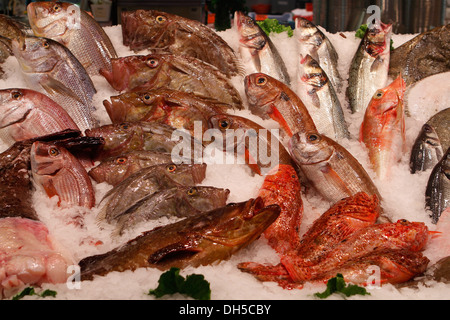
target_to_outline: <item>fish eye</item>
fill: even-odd
[[[400,219],[398,222],[404,225],[406,225],[410,222],[408,220],[404,219]]]
[[[116,159],[116,163],[119,164],[125,164],[127,162],[127,158],[125,157],[120,157]]]
[[[164,16],[161,15],[156,17],[156,22],[159,23],[163,23],[167,21],[167,18]]]
[[[158,60],[154,58],[151,58],[146,61],[147,66],[149,66],[151,68],[155,68],[159,65],[159,61]]]
[[[129,125],[125,123],[123,124],[122,125],[121,123],[120,128],[124,130],[128,130],[129,129]]]
[[[151,95],[147,93],[143,95],[142,98],[143,102],[147,104],[148,103],[149,103],[151,99]]]
[[[22,97],[22,93],[18,91],[13,91],[11,94],[12,98],[16,100],[20,99]]]
[[[382,97],[383,97],[384,94],[382,90],[379,90],[375,93],[374,98],[379,99]]]
[[[267,81],[267,78],[262,76],[261,76],[257,78],[256,81],[256,85],[261,86],[265,85]]]
[[[191,196],[195,195],[197,194],[197,190],[194,186],[194,188],[190,188],[187,192],[188,195]]]
[[[309,134],[307,137],[308,141],[311,142],[315,142],[320,140],[320,136],[318,134],[312,133],[313,134]]]
[[[49,151],[49,155],[53,157],[55,157],[59,155],[60,153],[60,152],[57,148],[53,147],[54,148],[50,148]]]
[[[222,129],[228,129],[230,126],[230,122],[226,119],[223,119],[219,120],[219,127]]]
[[[171,164],[166,167],[166,168],[168,172],[172,173],[176,171],[177,167],[175,164]]]
[[[59,12],[61,9],[61,5],[57,4],[56,3],[53,7],[53,11],[55,12]]]
[[[42,46],[46,49],[47,49],[51,46],[50,45],[48,41],[44,41],[42,44]]]

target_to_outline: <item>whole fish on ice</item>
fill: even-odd
[[[15,88],[13,89],[6,89],[0,90],[0,125],[3,140],[7,142],[11,139],[14,141],[21,141],[63,131],[67,129],[79,130],[79,128],[66,111],[58,104],[44,94],[30,89]]]
[[[181,220],[181,221],[148,231],[123,245],[106,253],[94,256],[86,257],[79,262],[82,280],[92,280],[96,275],[103,276],[113,271],[135,270],[144,267],[153,267],[163,270],[173,267],[184,268],[188,266],[196,267],[227,259],[240,249],[248,245],[258,238],[265,229],[278,217],[280,210],[277,205],[265,206],[261,198],[256,198],[245,202],[230,204],[224,207]]]
[[[414,173],[431,169],[441,160],[445,152],[450,146],[450,107],[439,112],[430,118],[423,126],[412,147],[410,158],[410,169],[411,173]]]
[[[241,12],[235,12],[234,18],[234,22],[239,38],[239,52],[245,66],[246,66],[248,74],[255,73],[263,73],[269,75],[290,86],[290,77],[284,61],[283,60],[276,47],[269,37],[253,19]]]
[[[316,60],[314,60],[309,54],[305,56],[300,55],[300,61],[297,74],[297,87],[296,92],[307,108],[319,132],[335,140],[346,138],[350,138],[350,134],[348,128],[341,105],[330,79]]]
[[[364,112],[368,105],[372,97],[378,89],[384,88],[387,84],[390,54],[390,44],[392,25],[379,22],[371,28],[367,30],[352,60],[349,72],[348,86],[346,93],[352,113],[360,112]]]
[[[177,55],[188,55],[201,60],[216,67],[224,74],[228,77],[235,76],[242,72],[239,61],[234,51],[215,31],[198,21],[185,18],[177,15],[155,10],[137,10],[135,11],[122,11],[121,15],[122,27],[123,44],[130,47],[131,50],[137,51],[145,49],[159,49]]]
[[[405,115],[403,100],[405,89],[405,83],[400,75],[395,81],[385,88],[377,90],[369,104],[365,112],[364,118],[360,128],[360,136],[359,140],[364,143],[368,151],[370,161],[375,172],[380,180],[387,179],[391,176],[391,170],[401,159],[406,150]]]
[[[0,63],[4,63],[7,58],[13,54],[10,46],[8,41],[4,42],[3,38],[12,40],[13,39],[18,39],[25,36],[27,33],[27,27],[23,24],[9,16],[8,15],[0,14]],[[0,76],[3,75],[3,71],[0,66]]]
[[[111,58],[116,58],[117,54],[109,38],[103,29],[93,17],[73,4],[68,2],[51,2],[43,1],[41,2],[32,2],[27,7],[28,19],[35,35],[41,37],[49,38],[57,41],[64,45],[69,49],[85,68],[89,75],[98,75],[101,68],[107,69],[111,70]]]

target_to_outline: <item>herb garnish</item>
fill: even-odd
[[[327,284],[327,288],[324,292],[320,293],[315,293],[315,296],[322,299],[326,298],[334,293],[341,293],[348,297],[354,295],[370,295],[370,293],[364,288],[357,285],[352,285],[350,284],[346,285],[342,274],[337,274],[337,276],[328,280]]]
[[[39,296],[43,298],[50,296],[52,297],[56,297],[57,292],[49,289],[46,290],[41,293],[36,293],[34,287],[27,287],[21,292],[13,297],[12,300],[19,300],[26,296],[32,296],[34,295]]]
[[[291,27],[289,26],[285,26],[279,23],[280,22],[276,19],[266,19],[262,21],[257,21],[257,23],[261,28],[268,36],[272,32],[279,33],[287,31],[288,32],[288,36],[291,37],[293,36],[293,31]]]

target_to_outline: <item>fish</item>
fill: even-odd
[[[28,20],[35,36],[49,38],[59,42],[68,48],[83,66],[91,77],[99,74],[99,70],[103,68],[111,70],[111,58],[117,58],[117,53],[108,36],[103,29],[94,18],[85,11],[71,3],[67,2],[52,2],[43,1],[29,3],[27,7]]]
[[[0,14],[0,36],[9,39],[19,39],[23,37],[27,34],[27,28],[25,25],[9,16],[8,15]],[[8,57],[12,55],[12,50],[7,40],[6,44],[1,38],[0,41],[0,63],[5,62]],[[2,75],[4,70],[1,70]]]
[[[393,79],[397,77],[401,74],[405,81],[407,87],[409,88],[421,80],[425,78],[433,75],[450,71],[450,63],[447,58],[450,54],[450,47],[448,46],[450,34],[450,25],[447,24],[422,33],[414,37],[410,40],[393,50],[390,56],[389,76]]]
[[[95,110],[92,99],[96,91],[92,81],[84,68],[71,52],[63,45],[53,40],[41,37],[27,36],[19,40],[15,39],[11,41],[12,50],[20,65],[26,80],[30,87],[42,92],[64,108],[77,125],[83,131],[98,126],[98,122],[93,114]]]
[[[101,69],[100,73],[107,80],[111,87],[120,92],[125,91],[145,91],[153,89],[165,88],[182,91],[195,94],[203,97],[215,99],[221,102],[229,104],[239,110],[243,108],[242,104],[242,100],[239,93],[230,80],[221,73],[218,69],[213,66],[193,57],[182,55],[152,53],[147,55],[136,55],[117,58],[112,58],[112,71]],[[211,87],[211,83],[216,84]]]
[[[186,159],[194,159],[193,162],[198,164],[197,154],[202,151],[203,145],[189,134],[165,124],[149,122],[126,122],[115,124],[108,124],[95,128],[86,130],[84,134],[88,137],[104,138],[105,143],[94,155],[95,160],[100,161],[109,157],[118,156],[131,151],[154,151],[168,153],[172,155],[172,162],[182,163]],[[182,141],[176,140],[178,136]]]
[[[179,129],[184,129],[194,135],[195,122],[201,123],[202,131],[207,130],[207,121],[210,116],[220,113],[226,113],[230,110],[233,110],[233,106],[210,99],[203,98],[183,91],[160,88],[160,89],[138,92],[123,93],[117,96],[110,97],[111,102],[104,100],[103,103],[113,123],[119,123],[129,121],[161,122]]]
[[[67,270],[70,266],[75,265],[75,259],[57,242],[49,231],[46,225],[42,222],[19,217],[0,218],[0,299],[5,298],[10,298],[28,286],[34,285],[39,286],[45,283],[57,284],[66,282],[68,278]]]
[[[437,224],[441,215],[450,205],[450,149],[449,147],[441,160],[437,163],[431,172],[427,184],[425,194],[425,206],[427,210],[431,211],[430,215],[432,223]]]
[[[78,126],[64,109],[58,104],[44,94],[34,90],[18,88],[0,90],[0,109],[2,116],[0,116],[0,125],[2,138],[6,143],[11,140],[14,141],[22,141],[63,131],[67,129],[79,130]]]
[[[89,209],[94,207],[96,202],[94,189],[86,170],[77,158],[68,151],[67,149],[52,142],[46,142],[38,141],[32,144],[30,153],[31,169],[33,179],[37,185],[42,187],[50,198],[56,195],[59,198],[58,205],[72,207],[84,207]]]
[[[263,201],[259,198],[253,198],[244,202],[232,203],[224,207],[190,217],[168,225],[148,231],[115,249],[103,254],[91,256],[82,259],[79,263],[81,270],[81,280],[92,280],[96,276],[103,276],[113,271],[135,270],[139,268],[155,268],[163,270],[173,267],[184,268],[190,266],[194,267],[211,264],[217,261],[228,259],[240,249],[248,245],[258,238],[267,227],[276,220],[280,212],[279,206],[273,205],[265,207]]]
[[[375,254],[376,251],[381,252],[384,250],[397,250],[402,249],[417,252],[423,250],[428,240],[428,228],[423,222],[412,222],[402,219],[392,223],[384,223],[374,224],[359,230],[355,232],[349,237],[338,245],[322,259],[322,261],[314,265],[304,265],[302,259],[298,260],[295,255],[286,255],[281,258],[281,263],[287,270],[290,276],[294,282],[301,282],[320,278],[321,274],[329,272],[338,269],[350,260],[358,259],[368,254]]]
[[[450,107],[437,113],[428,120],[422,127],[412,147],[410,157],[410,172],[413,174],[417,172],[425,171],[433,168],[442,158],[445,152],[450,146],[450,134],[449,130],[450,126]]]
[[[381,200],[381,196],[376,186],[369,175],[364,168],[353,155],[340,144],[329,138],[313,131],[304,133],[300,132],[296,134],[290,139],[288,148],[293,159],[302,170],[310,183],[324,199],[332,203],[335,203],[343,198],[351,196],[359,192],[364,192],[370,196],[376,195]]]
[[[360,129],[360,134],[359,141],[363,143],[367,150],[372,167],[379,179],[384,180],[389,179],[393,168],[401,159],[406,150],[406,138],[405,113],[403,101],[405,90],[405,83],[400,75],[396,80],[386,87],[376,91],[365,112],[363,120]]]
[[[170,153],[157,152],[149,150],[151,151],[133,151],[117,156],[104,159],[97,165],[89,170],[88,174],[95,182],[100,183],[106,182],[107,183],[114,186],[121,182],[132,174],[144,168],[160,164],[168,164],[172,162],[172,157]]]
[[[281,210],[279,217],[264,231],[264,235],[271,247],[281,254],[291,251],[298,246],[300,239],[299,233],[303,215],[303,203],[301,193],[301,184],[294,167],[286,164],[280,164],[275,167],[266,175],[263,183],[258,192],[257,196],[261,198],[266,206],[274,204],[279,205]]]
[[[291,80],[285,63],[278,50],[269,37],[252,18],[237,10],[234,15],[234,24],[236,32],[239,38],[239,50],[241,58],[248,69],[247,73],[264,73],[271,76],[287,85],[290,85]]]
[[[237,155],[238,159],[238,163],[245,163],[255,174],[262,175],[266,174],[279,164],[293,164],[292,159],[285,147],[278,138],[278,129],[273,130],[269,130],[254,122],[244,117],[227,114],[217,114],[209,118],[208,123],[208,129],[212,130],[204,134],[204,144],[207,145],[204,150],[204,153],[211,151],[208,147],[217,149]],[[213,141],[212,143],[208,144],[209,141]]]
[[[331,42],[319,28],[310,21],[303,18],[299,17],[295,19],[294,37],[298,40],[298,47],[302,56],[310,55],[319,65],[327,76],[333,87],[339,94],[341,92],[343,85],[343,79],[338,69],[339,55]]]
[[[176,15],[156,10],[138,10],[134,11],[122,11],[121,16],[123,44],[136,52],[145,49],[159,49],[177,55],[188,55],[201,60],[216,67],[222,73],[228,77],[236,76],[242,73],[242,69],[239,59],[234,51],[218,34],[201,22]]]
[[[348,84],[346,95],[349,102],[349,106],[352,113],[363,112],[365,111],[372,97],[378,89],[383,88],[387,85],[388,79],[388,73],[390,57],[390,44],[392,24],[385,24],[380,22],[373,25],[373,27],[367,30],[354,56],[350,66]]]
[[[305,56],[300,55],[300,62],[297,74],[297,88],[295,92],[303,102],[308,110],[319,132],[335,140],[345,139],[349,139],[350,135],[343,111],[335,90],[328,76],[317,62],[309,54]]]
[[[204,186],[177,186],[177,187],[161,190],[144,197],[113,220],[117,225],[117,230],[118,234],[123,234],[124,230],[132,228],[141,222],[158,219],[165,216],[169,217],[186,218],[204,212],[210,211],[225,206],[230,191],[226,189]]]
[[[246,76],[244,80],[245,90],[249,106],[249,110],[254,114],[264,119],[272,119],[278,122],[285,136],[290,137],[296,133],[302,131],[316,131],[316,126],[306,107],[300,98],[285,84],[263,73],[254,73]]]
[[[166,164],[156,165],[141,169],[128,177],[108,191],[101,200],[99,205],[100,211],[97,217],[98,221],[105,221],[110,223],[140,201],[158,191],[179,186],[194,186],[202,182],[205,178],[207,164],[185,164],[177,165],[173,163]]]
[[[337,246],[351,235],[357,231],[374,224],[379,216],[380,212],[379,201],[375,195],[369,196],[363,192],[359,192],[353,196],[347,197],[335,203],[317,219],[313,223],[301,237],[297,233],[296,237],[296,242],[291,246],[290,250],[286,250],[282,255],[293,255],[297,261],[301,261],[305,266],[314,265],[320,262]],[[274,281],[279,283],[279,285],[285,288],[295,286],[286,269],[280,264],[274,266],[258,264],[253,262],[245,262],[238,265],[240,270],[251,274],[263,281]]]

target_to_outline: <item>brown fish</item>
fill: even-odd
[[[148,231],[118,248],[104,254],[84,258],[79,262],[82,280],[92,280],[95,275],[103,276],[112,271],[134,270],[144,267],[153,267],[163,270],[173,267],[184,268],[188,266],[196,267],[202,265],[208,265],[214,262],[227,259],[237,251],[254,241],[278,216],[280,211],[279,206],[273,205],[265,207],[261,198],[256,198],[240,203],[228,205],[224,207],[188,218],[178,222]]]
[[[248,100],[250,111],[254,114],[259,116],[264,119],[271,118],[279,123],[286,135],[290,137],[294,134],[300,131],[316,131],[316,127],[306,107],[299,97],[285,84],[267,75],[260,73],[256,73],[246,76],[244,82],[245,86],[245,90]]]
[[[138,10],[134,11],[122,11],[121,17],[123,41],[124,45],[135,51],[146,49],[162,49],[177,55],[189,55],[202,60],[216,67],[223,73],[229,77],[237,75],[241,72],[241,68],[237,56],[231,47],[213,30],[201,22],[189,19],[176,15],[154,10]]]
[[[102,69],[100,73],[102,74],[113,88],[118,91],[145,91],[153,89],[165,88],[174,90],[178,90],[217,100],[221,102],[229,104],[238,109],[242,109],[242,102],[239,93],[228,78],[227,78],[215,67],[193,57],[170,54],[151,54],[147,55],[138,55],[112,59],[112,71]]]
[[[26,31],[26,26],[18,21],[7,15],[0,14],[0,36],[9,39],[18,39],[25,36],[27,32]],[[0,63],[3,63],[12,53],[9,43],[4,43],[0,38]]]

